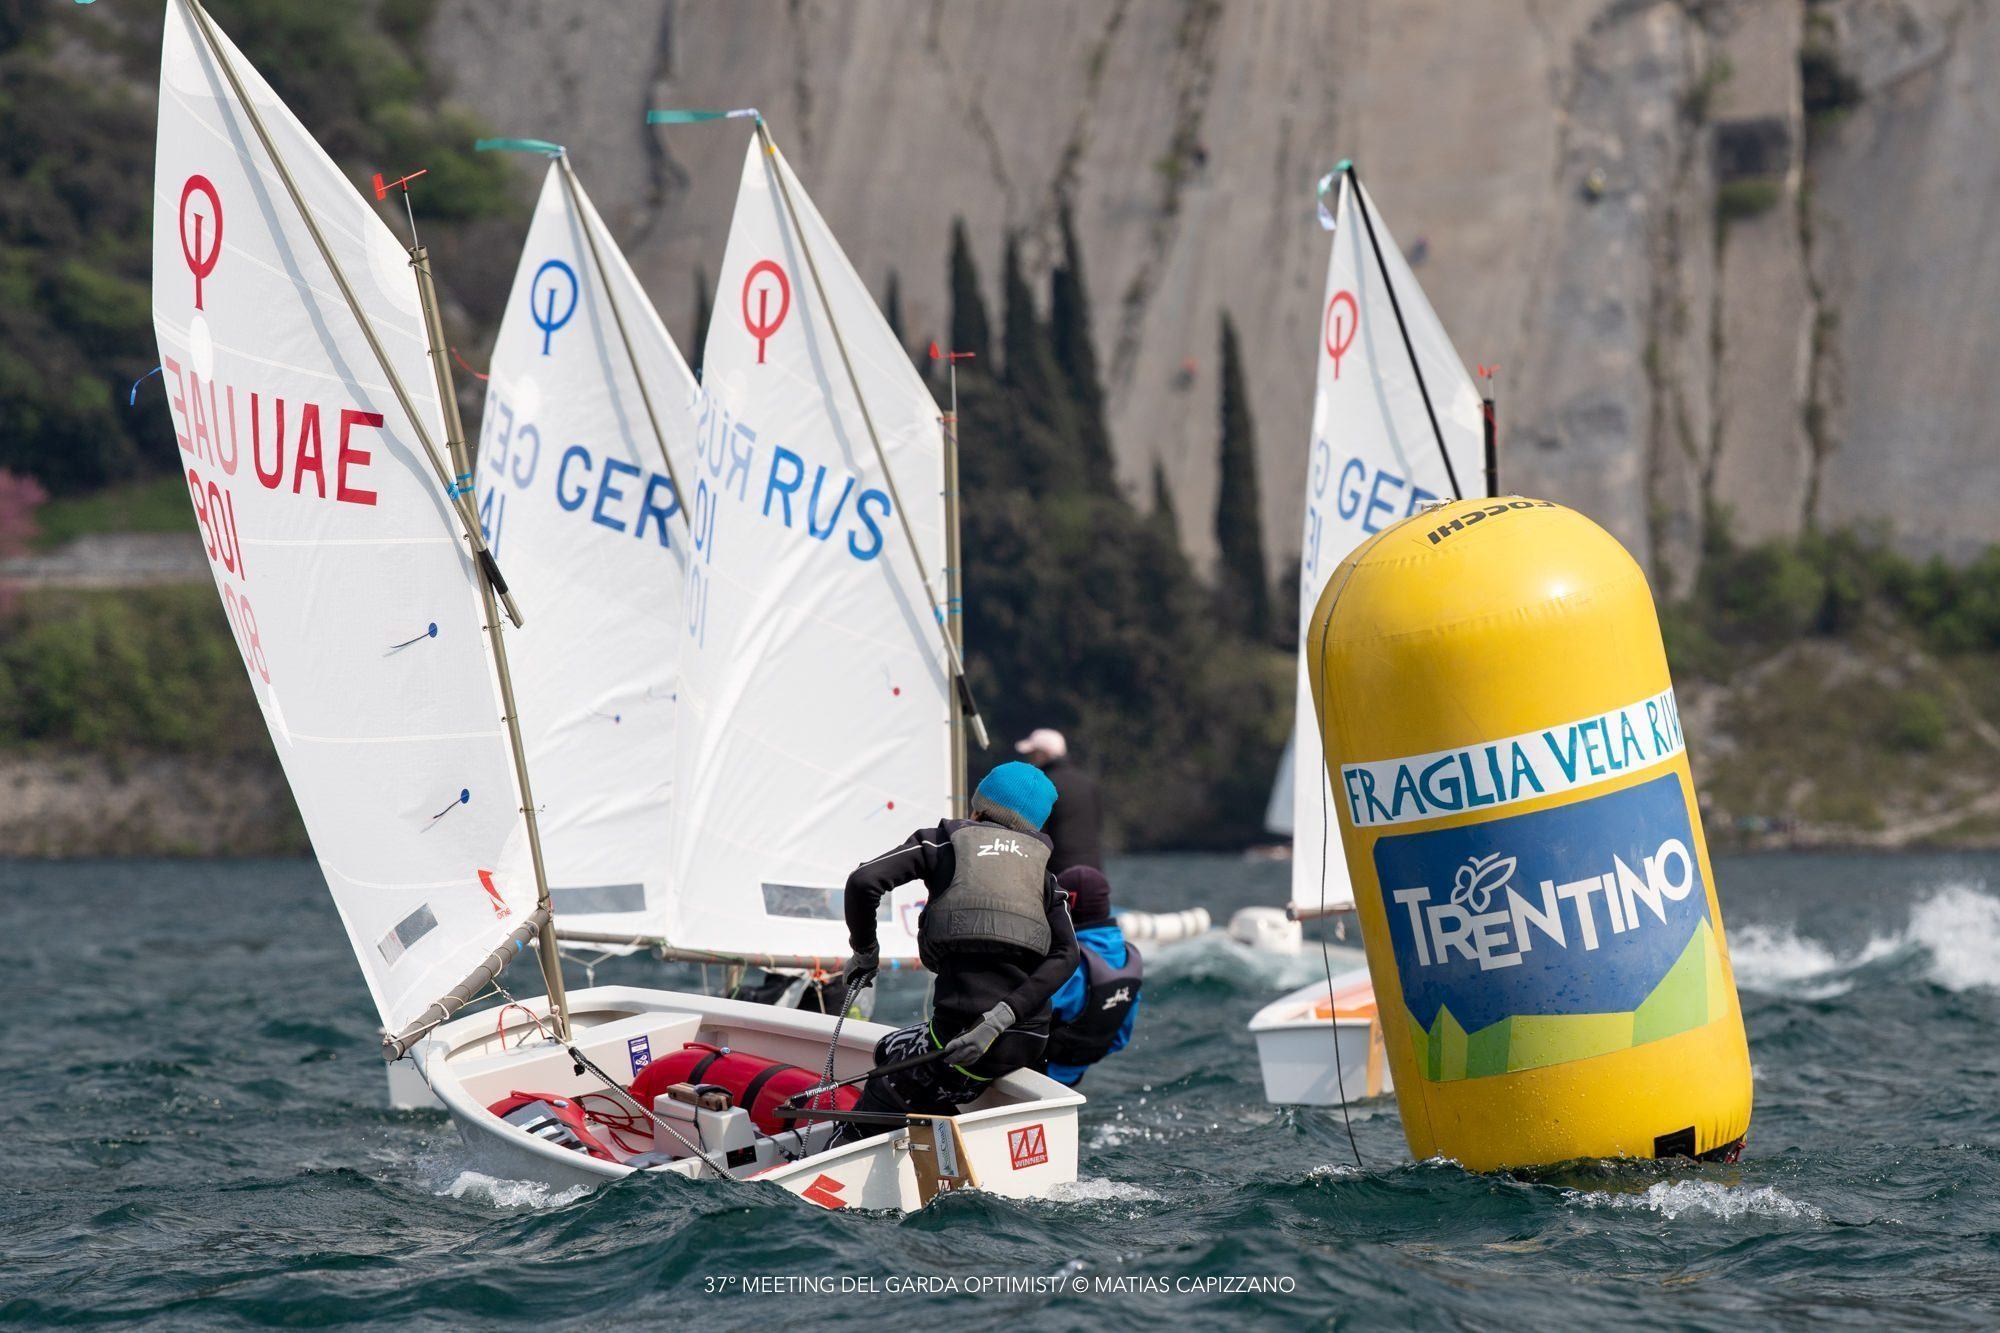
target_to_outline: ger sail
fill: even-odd
[[[171,0],[164,27],[154,205],[154,322],[181,461],[220,598],[288,782],[386,1032],[396,1034],[458,1008],[547,920],[525,774],[506,725],[504,658],[499,656],[490,559],[469,526],[470,509],[450,496],[440,442],[447,438],[424,299],[408,253],[231,42],[193,0]],[[557,1024],[561,1028],[560,975],[549,971]]]
[[[1290,910],[1301,919],[1352,907],[1354,897],[1336,831],[1328,841],[1327,818],[1338,795],[1330,790],[1302,643],[1326,583],[1341,561],[1370,536],[1432,502],[1478,493],[1482,476],[1483,424],[1480,396],[1438,318],[1351,164],[1338,169],[1332,244],[1314,344],[1316,394],[1304,470],[1306,503],[1301,539],[1297,612],[1301,649],[1295,681],[1295,725],[1287,749],[1291,759],[1289,827],[1294,841]]]
[[[1268,823],[1288,823],[1294,845],[1288,914],[1301,920],[1353,909],[1354,895],[1337,829],[1328,827],[1342,794],[1330,788],[1304,647],[1315,608],[1339,563],[1374,535],[1429,503],[1476,493],[1482,473],[1485,418],[1480,397],[1429,302],[1350,163],[1322,182],[1322,220],[1334,233],[1315,335],[1316,397],[1305,462],[1306,501],[1300,554],[1298,618],[1300,649],[1295,695],[1295,724],[1279,779],[1289,811],[1275,792]],[[1266,1004],[1251,1021],[1268,1101],[1330,1106],[1382,1093],[1390,1084],[1372,983],[1365,967],[1334,975]],[[1334,211],[1325,211],[1324,195],[1338,184]]]
[[[491,357],[477,468],[479,512],[485,535],[535,617],[514,644],[513,662],[524,744],[536,777],[547,874],[563,933],[634,939],[663,930],[667,904],[684,567],[689,524],[675,478],[690,462],[697,383],[559,146],[503,139],[480,144],[552,155]]]
[[[841,959],[847,950],[841,891],[851,869],[950,807],[961,780],[951,760],[962,671],[942,598],[949,537],[941,413],[862,282],[760,119],[745,160],[706,345],[689,513],[692,525],[676,760],[669,944],[754,960]],[[914,961],[921,886],[910,886],[887,903],[880,931],[883,958]]]

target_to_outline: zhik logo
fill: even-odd
[[[1025,858],[1029,854],[1024,850],[1018,839],[1002,838],[981,845],[978,851],[979,857],[996,856],[1003,853],[1008,853]]]
[[[1131,999],[1131,992],[1130,987],[1121,986],[1099,1006],[1101,1011],[1108,1011]]]

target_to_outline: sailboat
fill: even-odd
[[[1267,822],[1290,832],[1293,844],[1288,915],[1297,922],[1352,912],[1355,901],[1336,827],[1328,826],[1333,802],[1305,663],[1304,638],[1327,581],[1341,561],[1374,533],[1429,504],[1493,488],[1491,414],[1352,165],[1345,161],[1320,182],[1321,220],[1334,233],[1315,340],[1316,394],[1304,472],[1306,502],[1300,551],[1298,621],[1301,644],[1295,691],[1295,723]],[[1391,1085],[1373,989],[1365,966],[1335,973],[1329,963],[1327,977],[1267,1004],[1251,1021],[1268,1101],[1332,1106],[1387,1091]],[[1338,189],[1330,213],[1325,196]]]
[[[1035,1196],[1076,1174],[1075,1095],[1034,1074],[1004,1079],[966,1116],[920,1117],[829,1153],[832,1111],[776,1124],[710,1088],[671,1084],[647,1107],[622,1086],[662,1055],[701,1045],[852,1077],[866,1072],[879,1031],[814,1015],[661,990],[606,986],[564,992],[536,796],[503,625],[526,624],[474,507],[476,475],[459,425],[426,251],[402,246],[196,0],[169,0],[163,42],[154,240],[154,318],[182,462],[220,596],[278,755],[384,1028],[384,1056],[412,1059],[485,1169],[562,1186],[601,1183],[642,1170],[775,1185],[824,1207],[912,1208],[953,1187]],[[514,999],[501,977],[533,942],[547,994]],[[590,1134],[591,1105],[610,1132]],[[489,993],[508,1004],[474,1011]]]

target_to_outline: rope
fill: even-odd
[[[644,1116],[658,1128],[663,1129],[691,1153],[702,1161],[722,1179],[737,1183],[736,1179],[701,1146],[689,1140],[674,1127],[635,1099],[619,1084],[582,1053],[576,1045],[570,1044],[566,1048],[574,1063],[575,1072],[580,1075],[587,1070],[604,1083],[614,1097],[622,1100],[634,1113]]]
[[[832,334],[876,456],[929,604],[934,608],[941,606],[885,453],[838,323],[832,319],[831,308],[815,259],[802,226],[778,154],[762,116],[756,119],[756,131],[774,165],[773,172],[785,207]],[[988,733],[970,691],[963,660],[956,643],[940,616],[940,629],[957,693],[972,724],[978,745],[983,749],[989,744]]]
[[[1401,310],[1399,300],[1374,228],[1368,200],[1361,194],[1358,173],[1349,162],[1346,172],[1355,184],[1357,211],[1361,214],[1381,278],[1388,293],[1405,350],[1417,382],[1427,414],[1455,499],[1465,498],[1449,452],[1446,446],[1433,404]]]
[[[1365,1170],[1352,1127],[1344,1081],[1344,1068],[1340,1053],[1339,1018],[1334,1001],[1329,946],[1323,928],[1320,943],[1328,997],[1330,1026],[1332,1031],[1337,1087],[1339,1092],[1343,1126],[1358,1170]],[[1330,774],[1325,771],[1325,757],[1322,751],[1322,769],[1320,786],[1322,825],[1320,883],[1320,913],[1323,922],[1326,915],[1327,877],[1332,816],[1329,806]],[[1324,735],[1323,693],[1322,689],[1313,691],[1316,719],[1322,739]],[[1320,630],[1319,653],[1323,662],[1331,620],[1330,613]]]

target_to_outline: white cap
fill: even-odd
[[[1050,728],[1039,728],[1015,745],[1016,753],[1025,754],[1039,752],[1051,759],[1060,759],[1067,756],[1067,741],[1062,733]]]

